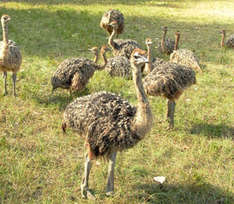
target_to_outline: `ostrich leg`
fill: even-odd
[[[16,73],[13,73],[12,77],[13,83],[13,92],[14,96],[18,96],[16,94]]]
[[[4,88],[5,88],[4,92],[4,96],[6,96],[8,94],[7,87],[7,72],[4,71],[3,73],[4,83]]]
[[[115,153],[112,153],[109,159],[108,174],[107,186],[106,191],[106,195],[112,195],[114,192],[114,172],[116,157],[117,152],[113,152]]]
[[[171,100],[168,100],[168,108],[167,115],[167,119],[169,123],[169,127],[171,130],[174,126],[174,119],[175,105],[176,105],[175,101]]]
[[[88,152],[85,156],[85,168],[84,177],[82,181],[81,188],[81,193],[83,198],[87,198],[88,197],[89,199],[93,199],[94,201],[95,197],[95,196],[91,194],[91,193],[88,188],[88,183],[90,171],[92,166],[92,162],[90,158],[89,157]]]

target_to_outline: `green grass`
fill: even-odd
[[[10,95],[3,97],[3,79],[0,80],[0,203],[93,203],[80,198],[80,189],[81,177],[83,173],[83,139],[71,131],[64,135],[61,130],[62,114],[66,106],[73,98],[102,90],[112,91],[120,94],[134,104],[137,102],[132,81],[119,78],[112,79],[104,71],[96,73],[85,90],[71,97],[65,90],[58,90],[51,96],[50,78],[60,62],[69,57],[83,56],[91,58],[91,53],[78,51],[94,46],[100,46],[107,43],[106,34],[99,26],[99,22],[104,11],[110,8],[120,9],[124,14],[126,23],[125,31],[121,38],[129,38],[136,39],[144,48],[144,40],[147,36],[152,38],[156,46],[162,33],[160,28],[166,24],[169,29],[169,37],[173,38],[175,30],[181,30],[181,47],[195,50],[201,61],[204,72],[197,75],[197,84],[186,90],[177,103],[175,119],[175,129],[171,131],[166,131],[167,123],[161,121],[165,117],[166,107],[166,101],[162,98],[149,98],[155,118],[154,125],[150,135],[135,147],[117,155],[117,159],[115,179],[115,195],[110,198],[105,196],[105,189],[107,166],[104,161],[98,166],[94,165],[90,178],[90,186],[95,192],[97,199],[96,203],[189,203],[228,204],[234,202],[233,166],[234,108],[233,102],[234,96],[234,50],[219,48],[220,37],[219,30],[226,29],[229,34],[233,33],[234,2],[221,0],[185,1],[146,1],[104,0],[100,1],[88,0],[45,0],[41,1],[31,0],[20,1],[0,2],[0,16],[4,13],[9,14],[12,19],[9,25],[9,36],[20,46],[23,57],[22,68],[18,75],[17,84],[18,98],[12,96],[12,83],[9,76],[8,82]],[[153,180],[154,176],[164,175],[168,179],[161,189]],[[159,55],[155,48],[154,55]]]

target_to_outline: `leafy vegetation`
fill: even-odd
[[[144,47],[144,40],[147,36],[152,38],[156,47],[158,43],[162,33],[161,27],[165,25],[169,28],[169,37],[174,38],[174,31],[181,30],[181,47],[194,50],[201,61],[204,72],[197,75],[197,84],[186,90],[177,103],[175,119],[175,129],[171,131],[166,130],[167,124],[164,120],[166,109],[166,101],[162,98],[150,97],[151,106],[155,117],[154,126],[150,135],[134,148],[118,154],[115,178],[115,196],[106,198],[104,189],[106,181],[107,166],[104,161],[99,165],[94,165],[90,178],[90,186],[95,192],[98,203],[218,203],[234,203],[233,167],[234,107],[233,103],[234,93],[233,89],[234,71],[234,50],[219,48],[220,29],[226,29],[228,33],[233,33],[234,2],[221,0],[208,1],[199,1],[191,0],[183,1],[163,0],[159,1],[105,0],[98,1],[90,0],[44,0],[40,1],[32,0],[21,0],[19,1],[1,1],[0,6],[0,15],[5,13],[10,15],[12,19],[9,25],[9,36],[20,46],[23,57],[22,68],[18,75],[17,86],[18,98],[11,96],[12,83],[9,76],[8,82],[10,95],[3,97],[3,79],[0,80],[0,203],[90,203],[80,197],[80,185],[83,172],[83,139],[71,131],[64,135],[61,130],[62,113],[65,107],[73,98],[102,90],[106,90],[120,94],[134,104],[136,100],[132,81],[119,78],[112,78],[104,71],[96,72],[85,90],[72,96],[64,90],[58,90],[51,96],[50,78],[60,62],[69,57],[83,56],[91,58],[91,53],[82,51],[94,46],[100,46],[107,43],[106,33],[99,28],[99,22],[104,11],[110,8],[121,10],[125,16],[125,32],[119,37],[135,39]],[[161,175],[165,176],[167,180],[162,187],[153,181],[153,177]],[[153,54],[158,56],[156,48]]]

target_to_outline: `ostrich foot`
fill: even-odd
[[[114,195],[114,191],[112,190],[107,190],[106,192],[106,196],[113,196]]]
[[[87,198],[90,200],[96,200],[96,198],[94,194],[92,194],[88,189],[87,194]]]
[[[7,96],[8,94],[8,92],[4,92],[3,96]]]
[[[173,130],[174,128],[174,126],[170,124],[169,125],[167,128],[167,130]]]
[[[92,192],[88,189],[84,189],[82,185],[81,186],[81,192],[82,198],[91,200],[95,200],[96,198],[93,193],[90,193]]]

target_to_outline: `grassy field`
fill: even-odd
[[[135,39],[144,47],[144,41],[145,37],[151,37],[156,47],[162,34],[161,27],[165,25],[169,28],[168,36],[173,38],[175,30],[181,30],[181,48],[187,48],[195,51],[201,62],[204,72],[197,75],[197,84],[186,90],[177,103],[175,119],[175,130],[167,131],[167,123],[163,121],[166,111],[166,100],[160,97],[149,98],[155,118],[153,129],[147,137],[134,148],[117,155],[117,159],[115,179],[115,196],[106,198],[105,193],[107,166],[102,160],[100,165],[94,165],[90,177],[90,188],[94,190],[97,198],[96,203],[165,203],[228,204],[234,203],[233,163],[234,113],[234,50],[220,48],[220,29],[226,29],[228,34],[233,34],[234,3],[232,0],[174,1],[118,0],[103,0],[99,1],[89,0],[18,0],[18,1],[0,1],[0,15],[9,14],[12,19],[9,25],[9,31],[10,39],[16,41],[20,48],[23,56],[22,68],[18,75],[17,84],[18,98],[12,96],[12,79],[8,78],[9,96],[3,96],[3,80],[0,76],[0,203],[91,203],[93,202],[81,199],[80,192],[81,177],[83,173],[83,140],[71,131],[64,135],[61,130],[62,114],[67,104],[76,97],[102,90],[106,90],[120,94],[135,105],[136,99],[133,83],[121,78],[112,78],[104,71],[96,72],[85,90],[72,96],[66,90],[58,90],[51,96],[50,78],[60,62],[69,57],[85,56],[92,59],[91,53],[78,51],[95,46],[100,46],[107,43],[106,33],[98,27],[103,12],[110,8],[121,10],[125,16],[125,32],[119,37]],[[154,176],[165,176],[167,180],[162,188],[152,180]],[[155,48],[154,55],[159,56]]]

